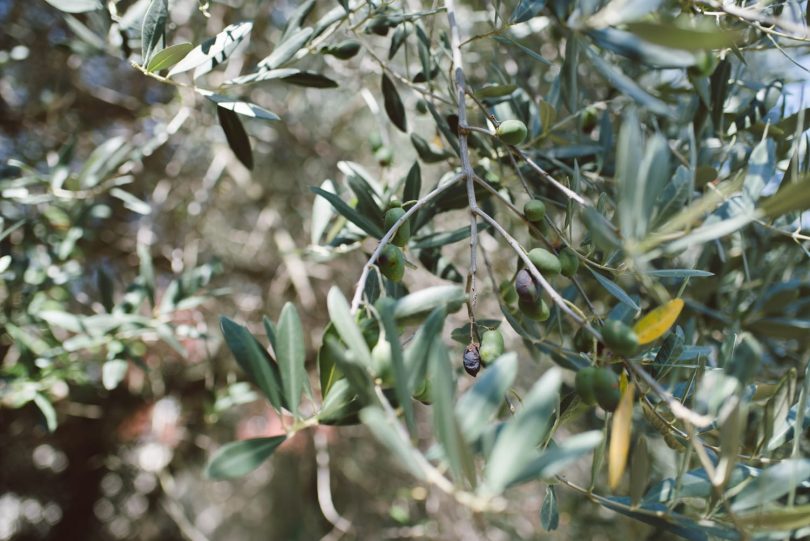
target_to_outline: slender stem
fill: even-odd
[[[475,175],[470,161],[467,137],[469,131],[466,113],[466,85],[460,48],[461,43],[455,8],[454,0],[446,0],[445,4],[450,30],[450,40],[454,70],[456,90],[459,128],[458,133],[459,148],[462,165],[462,172],[465,177],[470,215],[470,265],[468,271],[467,285],[468,299],[468,312],[471,325],[471,338],[475,340],[476,331],[474,310],[477,298],[476,278],[477,268],[478,236],[477,220],[475,215],[478,208],[475,192]]]
[[[400,226],[406,222],[416,211],[423,207],[439,195],[454,185],[464,176],[460,174],[444,183],[442,183],[433,190],[415,202],[393,225],[390,229],[380,240],[377,246],[364,267],[356,287],[354,296],[351,305],[351,313],[356,314],[360,306],[365,285],[370,271],[382,251],[396,233]]]
[[[567,187],[555,179],[546,171],[536,163],[523,151],[514,147],[510,147],[531,167],[537,172],[546,180],[562,192],[568,197],[583,206],[589,206],[588,202],[578,194]]]

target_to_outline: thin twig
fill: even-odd
[[[320,540],[338,540],[341,535],[349,532],[352,527],[352,523],[337,511],[332,498],[330,460],[326,434],[321,430],[314,430],[313,441],[316,452],[317,473],[316,477],[318,502],[323,515],[335,528]]]
[[[477,298],[476,281],[477,266],[478,236],[477,222],[475,214],[478,207],[475,194],[475,175],[470,161],[467,137],[468,127],[466,112],[466,86],[460,47],[461,43],[455,9],[454,0],[446,0],[445,4],[450,30],[450,40],[455,76],[458,116],[458,137],[460,154],[462,165],[462,172],[466,180],[466,184],[470,214],[470,265],[468,271],[467,285],[468,299],[468,311],[471,328],[471,338],[475,340],[476,330],[474,310]]]

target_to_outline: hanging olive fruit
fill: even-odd
[[[383,249],[377,260],[377,264],[383,276],[395,282],[401,281],[404,275],[404,257],[400,249],[392,244],[387,244]]]
[[[396,245],[402,247],[408,242],[411,234],[410,221],[408,220],[402,223],[390,241]],[[385,230],[389,230],[405,213],[404,209],[400,207],[391,207],[385,214],[384,218]]]
[[[601,330],[604,343],[612,350],[620,355],[629,356],[634,354],[638,347],[638,338],[635,332],[629,327],[620,321],[616,320],[607,320]]]
[[[481,362],[481,358],[478,345],[473,342],[466,347],[463,357],[463,367],[468,374],[475,377],[480,370]]]
[[[532,319],[541,322],[546,321],[550,316],[550,311],[548,306],[543,299],[538,299],[533,302],[524,301],[522,297],[518,303],[519,308],[523,314]]]
[[[573,345],[576,351],[588,353],[593,350],[593,338],[591,334],[584,328],[580,328],[575,334],[573,340]]]
[[[418,99],[415,106],[417,113],[418,113],[422,115],[427,114],[429,110],[428,107],[427,102],[423,99]]]
[[[348,39],[333,46],[327,47],[323,49],[324,53],[332,55],[341,60],[347,60],[355,56],[359,52],[361,45],[359,41]]]
[[[496,133],[504,142],[510,145],[519,145],[526,139],[528,132],[526,125],[522,121],[513,119],[502,122],[497,128]]]
[[[390,344],[382,333],[378,342],[371,351],[372,361],[372,370],[376,377],[382,380],[383,384],[389,385],[393,383],[392,353]]]
[[[539,293],[535,281],[527,269],[521,269],[517,274],[515,281],[515,290],[520,301],[532,304],[539,298]]]
[[[393,152],[390,148],[386,146],[382,146],[374,152],[374,156],[380,166],[387,167],[392,163],[394,157]]]
[[[557,256],[551,252],[542,248],[534,248],[528,253],[528,257],[541,273],[548,274],[559,274],[561,270],[561,263]]]
[[[483,333],[480,348],[479,350],[481,361],[486,365],[492,362],[504,353],[504,340],[502,334],[497,330],[488,330]]]
[[[569,247],[565,247],[559,252],[558,256],[560,263],[560,273],[570,278],[577,272],[579,265],[579,259],[573,250]]]
[[[601,407],[607,411],[614,411],[618,406],[621,396],[619,388],[619,378],[612,370],[604,368],[597,368],[593,376],[593,392],[597,402]]]
[[[582,401],[588,405],[592,405],[596,403],[596,398],[594,392],[594,380],[597,369],[589,366],[581,369],[576,373],[575,382],[575,388]]]
[[[512,282],[508,280],[504,280],[499,287],[499,291],[502,299],[505,304],[512,304],[516,302],[518,298],[517,292],[515,286]]]
[[[527,220],[534,223],[542,222],[546,214],[546,207],[542,200],[536,199],[530,199],[524,206],[524,215]]]

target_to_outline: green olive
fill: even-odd
[[[585,328],[580,328],[575,334],[573,340],[573,345],[576,350],[580,352],[590,353],[593,349],[593,338],[589,332],[587,332]]]
[[[524,206],[524,215],[528,221],[535,223],[544,221],[546,213],[546,208],[544,202],[538,199],[530,199]]]
[[[638,347],[638,337],[632,329],[620,321],[616,320],[607,320],[601,330],[604,343],[612,350],[617,353],[624,356],[629,356],[634,354]]]
[[[577,393],[585,404],[592,405],[596,403],[596,397],[594,393],[594,380],[597,369],[589,366],[578,371],[575,378],[575,388]]]
[[[359,41],[348,39],[333,46],[328,47],[323,50],[326,54],[329,54],[341,60],[347,60],[355,56],[360,51],[361,45]]]
[[[521,298],[518,303],[519,308],[523,314],[532,319],[540,322],[545,321],[550,317],[550,311],[548,306],[543,299],[538,299],[533,302],[529,302]]]
[[[393,376],[392,357],[391,344],[382,333],[378,342],[371,351],[372,359],[372,370],[376,377],[382,380],[383,384],[388,385],[393,384]]]
[[[401,281],[404,275],[404,257],[400,249],[392,244],[387,244],[383,249],[377,260],[377,264],[381,272],[384,276],[392,281],[397,282]]]
[[[508,280],[504,280],[499,287],[499,291],[502,299],[505,304],[514,304],[518,299],[518,295],[515,286],[512,282]]]
[[[560,263],[560,271],[564,276],[571,277],[576,274],[579,266],[579,259],[575,252],[570,247],[565,247],[559,252],[558,256]]]
[[[481,360],[485,365],[492,362],[504,353],[504,340],[502,334],[497,330],[488,330],[483,333],[480,348],[479,348]]]
[[[504,142],[510,145],[519,145],[526,139],[528,132],[526,125],[522,121],[513,119],[502,122],[497,128],[496,133]]]
[[[409,241],[411,233],[410,221],[406,220],[399,228],[391,239],[391,242],[396,245],[402,247]],[[405,210],[400,207],[391,207],[385,214],[384,218],[385,230],[387,231],[405,214]]]
[[[384,167],[391,165],[394,156],[393,152],[390,148],[386,146],[382,146],[375,151],[374,156],[377,160],[378,164]]]
[[[542,248],[534,248],[528,253],[528,257],[541,273],[548,274],[559,274],[561,271],[561,263],[557,256],[551,252]]]
[[[416,107],[417,114],[418,113],[422,115],[427,114],[429,110],[428,107],[427,102],[423,99],[419,99],[416,103],[415,107]]]
[[[593,377],[593,392],[597,402],[600,406],[607,411],[614,411],[618,406],[621,396],[619,388],[619,378],[612,370],[604,368],[597,368]]]

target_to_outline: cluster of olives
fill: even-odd
[[[486,365],[493,362],[504,353],[504,338],[500,331],[496,329],[489,329],[482,334],[480,345],[475,343],[469,344],[466,348],[463,357],[463,367],[468,374],[475,377],[480,370],[482,364]]]
[[[617,408],[620,398],[619,379],[615,372],[607,368],[597,367],[590,366],[579,370],[576,375],[575,380],[575,388],[582,401],[589,405],[597,404],[607,411],[613,411]]]

